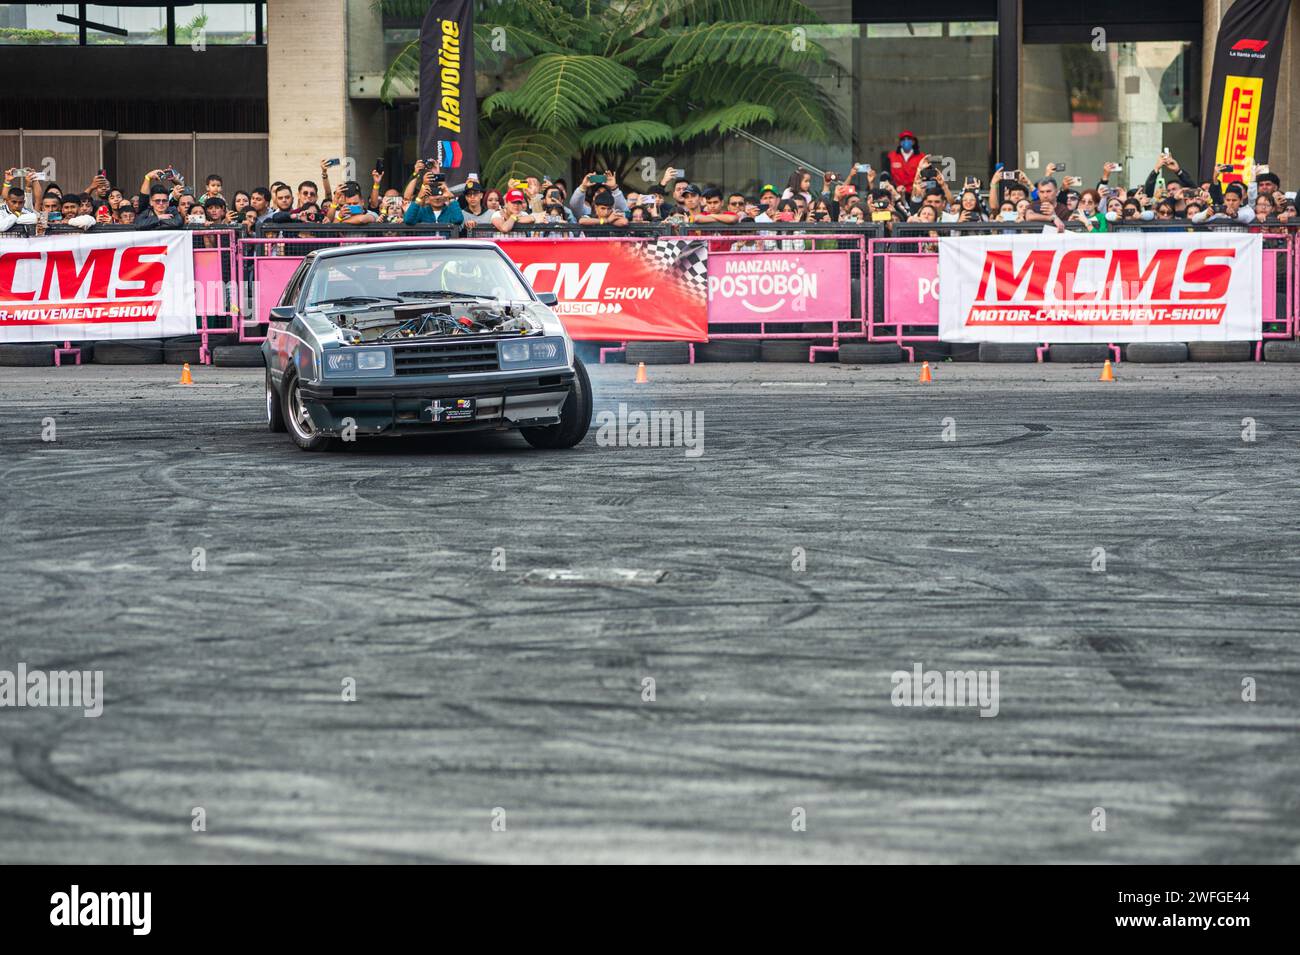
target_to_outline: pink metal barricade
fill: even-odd
[[[239,331],[238,295],[240,290],[236,265],[236,232],[228,230],[198,230],[191,232],[194,241],[193,260],[196,326],[200,337],[200,362],[211,364],[209,337],[216,335],[237,335]],[[224,324],[209,324],[221,320]]]
[[[938,342],[938,240],[933,237],[900,237],[868,240],[867,325],[869,340],[896,343],[915,361],[914,344],[924,342]],[[1294,339],[1300,326],[1300,267],[1300,231],[1292,234],[1267,233],[1262,266],[1262,337],[1256,346],[1255,359],[1261,361],[1264,341],[1271,339]],[[1038,361],[1042,362],[1051,345],[1041,344],[1037,352]],[[1116,362],[1120,361],[1120,345],[1108,344]],[[879,304],[876,295],[877,265],[880,271],[881,293]],[[1279,266],[1284,270],[1282,281],[1276,280]],[[1279,284],[1282,289],[1282,302],[1278,297]],[[959,236],[947,241],[962,241]]]

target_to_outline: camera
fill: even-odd
[[[927,180],[937,180],[938,172],[932,165],[921,170],[920,171],[920,178]]]

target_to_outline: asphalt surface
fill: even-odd
[[[0,708],[0,862],[1300,862],[1300,529],[1296,516],[1300,415],[1295,365],[1118,366],[1119,382],[1099,384],[1096,367],[944,364],[921,386],[913,366],[767,365],[652,367],[650,385],[635,386],[625,365],[593,370],[598,406],[702,412],[705,449],[598,446],[594,433],[573,451],[533,451],[517,435],[360,444],[335,454],[304,454],[263,426],[260,370],[197,368],[194,388],[178,388],[174,366],[0,370],[0,669],[102,669],[106,699],[99,719],[65,708]],[[971,707],[894,707],[892,672],[922,668],[999,671],[999,714],[984,719]],[[44,418],[55,420],[56,441],[40,440]],[[1256,681],[1256,702],[1241,700],[1245,677]],[[194,808],[205,810],[207,831],[192,831]]]

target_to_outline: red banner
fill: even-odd
[[[593,341],[707,340],[707,245],[698,239],[591,240],[564,238],[556,239],[500,239],[499,246],[518,265],[538,293],[553,292],[560,298],[555,310],[573,339]]]

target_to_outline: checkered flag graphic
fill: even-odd
[[[634,247],[639,255],[657,270],[664,273],[675,272],[691,293],[703,301],[707,296],[707,242],[699,239],[681,238],[658,238],[651,242],[636,243]]]

